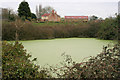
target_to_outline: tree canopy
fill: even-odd
[[[19,4],[18,13],[19,17],[25,17],[27,19],[29,17],[31,17],[31,10],[30,10],[28,2],[24,1],[23,1]]]
[[[33,13],[31,13],[31,17],[32,19],[36,19],[37,18],[35,14]]]
[[[13,10],[11,9],[6,8],[2,8],[2,19],[4,20],[15,21],[15,19],[17,16]]]

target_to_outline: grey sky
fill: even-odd
[[[31,11],[35,13],[36,8],[36,4],[37,5],[41,4],[43,6],[41,7],[49,6],[53,7],[57,12],[59,15],[63,17],[64,16],[83,16],[81,15],[88,16],[95,15],[99,17],[105,18],[106,17],[114,16],[114,14],[118,12],[118,1],[120,0],[25,0],[28,2],[31,9]],[[0,0],[1,4],[0,3],[0,7],[7,8],[11,8],[17,11],[17,9],[21,1],[24,1],[22,0]]]

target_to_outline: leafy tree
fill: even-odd
[[[31,13],[31,17],[32,19],[36,19],[37,18],[35,14],[33,13]]]
[[[117,39],[117,35],[118,37],[117,33],[118,35],[117,31],[118,33],[117,28],[117,19],[115,18],[106,18],[104,22],[101,24],[101,28],[99,30],[97,34],[97,37],[101,39],[112,40],[113,40]]]
[[[30,10],[28,2],[24,1],[22,1],[19,6],[18,11],[19,18],[20,17],[25,16],[26,20],[28,17],[31,17],[31,10]]]
[[[118,26],[117,24],[118,28],[118,38],[120,41],[120,15],[117,16]]]

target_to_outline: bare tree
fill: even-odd
[[[40,4],[38,8],[38,6],[36,6],[36,14],[37,18],[41,18],[42,12],[42,6]]]
[[[2,8],[2,19],[5,20],[13,20],[14,18],[14,21],[17,16],[15,12],[14,13],[13,9],[7,8]]]
[[[38,19],[39,17],[38,7],[36,5],[36,15]]]
[[[54,10],[52,7],[48,6],[47,6],[43,8],[42,7],[41,5],[37,6],[36,7],[36,14],[37,18],[41,18],[42,15],[46,13],[51,13],[53,9]]]
[[[15,22],[16,31],[15,36],[15,41],[18,41],[19,40],[19,36],[18,32],[20,28],[24,26],[25,22],[21,21],[20,19],[16,19]]]
[[[43,15],[45,13],[51,13],[52,11],[53,10],[54,10],[52,7],[48,6],[46,8],[45,6],[42,10]]]
[[[42,12],[42,7],[43,6],[39,5],[39,18],[41,18]]]

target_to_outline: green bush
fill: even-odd
[[[110,47],[107,46],[103,48],[103,49],[102,53],[99,54],[95,57],[86,57],[89,58],[88,61],[84,61],[84,59],[81,63],[75,62],[73,61],[70,55],[66,55],[65,53],[61,55],[64,57],[64,61],[61,62],[61,66],[56,66],[58,67],[51,68],[51,72],[52,70],[54,74],[55,72],[58,78],[67,78],[82,79],[80,78],[85,79],[92,79],[99,78],[97,79],[103,78],[108,79],[106,78],[115,79],[119,79],[120,77],[119,78],[120,70],[120,45],[115,45],[115,46],[110,48]]]
[[[20,79],[18,78],[23,78],[27,79],[30,78],[28,79],[32,78],[30,79],[35,78],[44,78],[51,77],[47,75],[47,71],[42,69],[43,68],[39,68],[41,67],[35,64],[34,65],[34,61],[36,61],[36,58],[35,58],[32,60],[30,60],[31,55],[29,53],[28,55],[25,49],[24,51],[24,48],[22,44],[17,42],[15,43],[13,43],[3,42],[2,47],[2,71],[3,79],[17,78]]]
[[[107,46],[103,48],[103,50],[101,53],[94,57],[88,57],[86,58],[90,58],[86,61],[83,60],[83,61],[79,63],[72,60],[71,56],[67,55],[66,56],[64,52],[62,55],[64,57],[64,61],[61,62],[61,64],[55,67],[43,68],[41,68],[33,62],[37,60],[36,59],[35,57],[32,61],[31,59],[30,61],[31,55],[27,54],[26,49],[25,51],[23,45],[17,42],[13,43],[3,42],[2,47],[2,71],[3,79],[18,78],[26,79],[31,78],[31,79],[42,78],[54,78],[55,76],[50,75],[52,74],[57,75],[57,78],[73,78],[77,79],[84,78],[82,79],[87,78],[91,79],[96,78],[120,78],[119,76],[120,72],[120,45],[116,45],[112,47]]]
[[[18,25],[18,30],[17,28],[19,40],[28,40],[45,39],[62,38],[70,38],[74,37],[85,38],[96,38],[108,40],[114,40],[118,39],[119,34],[118,34],[119,32],[117,26],[119,26],[117,18],[107,18],[103,21],[94,22],[96,21],[90,21],[86,23],[78,22],[74,23],[76,22],[67,23],[69,22],[59,23],[50,22],[40,23],[34,23],[27,21],[27,22],[25,21],[20,23],[21,25]],[[3,40],[15,40],[15,35],[16,29],[15,22],[3,22]],[[21,27],[19,27],[23,24],[25,24]]]
[[[74,24],[64,23],[50,23],[51,25],[50,25],[46,23],[38,23],[43,25],[37,25],[33,24],[30,22],[25,22],[25,24],[24,23],[24,22],[19,23],[22,25],[18,25],[18,28],[17,30],[18,34],[19,40],[28,40],[43,39],[47,39],[60,38],[64,38],[79,37],[95,37],[95,35],[97,32],[99,28],[98,26],[96,29],[97,22],[95,25],[91,25],[95,23],[91,23],[90,25],[87,23],[72,23]],[[15,36],[16,30],[15,22],[4,22],[3,25],[3,34],[2,36],[3,40],[15,40]],[[19,27],[19,26],[23,25],[21,24],[24,24],[22,27]],[[55,24],[53,25],[51,24]]]
[[[15,40],[15,33],[16,29],[13,23],[11,22],[3,22],[2,27],[2,39],[5,40]]]
[[[108,40],[113,40],[117,39],[118,35],[118,31],[117,26],[118,22],[117,24],[117,19],[115,18],[116,19],[110,18],[109,18],[105,20],[101,25],[100,29],[97,34],[96,34],[98,38]]]

